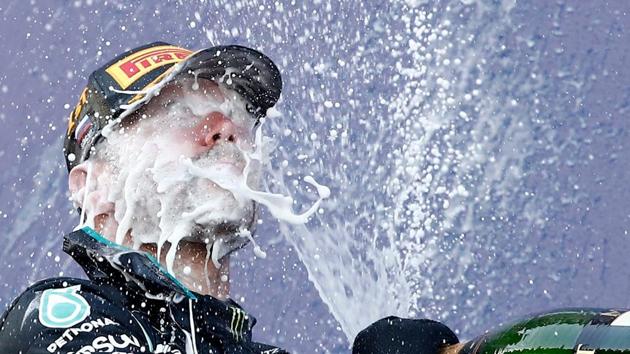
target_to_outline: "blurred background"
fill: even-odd
[[[388,314],[441,319],[465,339],[517,317],[558,307],[630,307],[630,190],[626,187],[630,176],[630,1],[500,0],[313,1],[219,0],[140,2],[82,0],[4,1],[0,4],[0,63],[0,230],[3,242],[0,251],[0,303],[3,309],[33,281],[52,276],[82,276],[82,272],[61,250],[61,239],[79,220],[69,201],[61,144],[68,118],[90,73],[121,52],[152,41],[165,41],[191,49],[234,43],[257,48],[272,58],[282,71],[285,87],[277,108],[282,115],[265,123],[264,132],[278,142],[269,168],[269,189],[295,195],[297,211],[305,209],[316,197],[301,178],[311,175],[334,192],[306,228],[281,225],[263,211],[256,238],[268,255],[265,259],[256,258],[250,246],[240,251],[233,261],[233,297],[258,319],[253,337],[298,353],[347,352],[354,334],[373,321]]]

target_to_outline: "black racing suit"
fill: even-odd
[[[71,255],[83,268],[90,279],[56,278],[41,281],[31,286],[15,300],[0,320],[0,354],[71,353],[75,354],[102,353],[206,354],[211,353],[287,353],[277,347],[251,342],[251,330],[256,320],[246,313],[232,300],[224,301],[191,292],[168,273],[150,255],[128,249],[110,242],[88,227],[71,233],[64,238],[64,251]]]

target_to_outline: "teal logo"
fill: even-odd
[[[51,328],[68,328],[85,320],[90,315],[90,307],[86,300],[81,295],[77,293],[80,289],[80,285],[58,289],[49,289],[43,292],[39,308],[39,320],[42,325]]]

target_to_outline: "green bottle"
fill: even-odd
[[[566,309],[537,315],[510,325],[505,326],[498,330],[487,333],[467,343],[459,350],[459,354],[500,354],[507,353],[530,354],[581,354],[630,353],[630,311],[620,310],[585,309]]]

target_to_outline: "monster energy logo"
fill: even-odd
[[[230,331],[233,335],[236,340],[238,341],[243,339],[243,328],[247,315],[241,310],[237,308],[229,307],[232,312],[232,318],[230,326]]]

